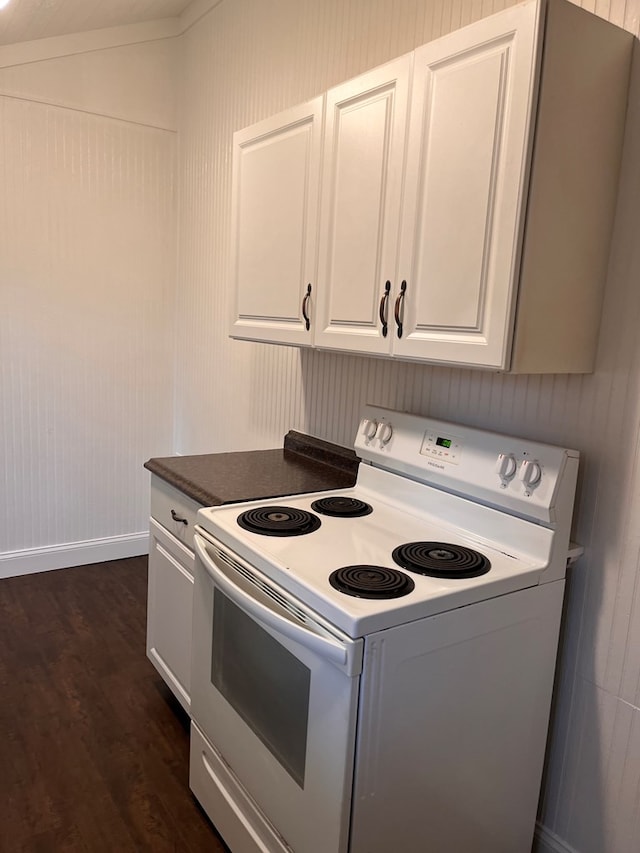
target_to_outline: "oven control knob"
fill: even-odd
[[[524,460],[521,465],[519,473],[519,477],[525,487],[525,493],[528,497],[532,489],[540,483],[542,476],[542,469],[540,463],[535,460]]]
[[[510,480],[515,476],[517,468],[516,460],[514,455],[510,453],[499,453],[496,463],[496,471],[503,482]]]
[[[387,445],[391,439],[393,434],[393,429],[391,423],[381,423],[377,431],[377,435],[382,445]]]
[[[369,419],[365,421],[363,432],[366,438],[370,440],[374,438],[378,429],[378,422],[373,419]]]

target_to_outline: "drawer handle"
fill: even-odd
[[[310,282],[307,287],[307,290],[302,302],[302,313],[305,325],[306,330],[309,331],[310,329],[310,319],[308,311],[309,303],[311,295],[312,287]]]
[[[379,314],[382,330],[382,336],[386,337],[388,332],[387,311],[386,311],[391,289],[391,282],[386,280],[385,287],[385,291],[381,299],[379,307]]]
[[[406,293],[407,283],[404,279],[401,284],[400,292],[395,302],[394,312],[394,316],[397,327],[397,337],[402,339],[403,331],[403,319],[404,311],[402,311],[402,320],[401,317],[401,308],[404,308],[404,301]]]
[[[185,518],[178,516],[175,510],[171,508],[171,516],[174,521],[179,523],[183,523],[184,525],[188,525],[188,520]]]

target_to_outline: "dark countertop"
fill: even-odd
[[[359,460],[353,451],[292,430],[285,436],[283,449],[222,453],[149,459],[143,466],[203,506],[211,506],[239,501],[350,487],[355,483]]]

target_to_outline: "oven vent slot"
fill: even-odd
[[[248,581],[257,588],[264,594],[273,600],[300,622],[305,623],[308,621],[306,615],[303,611],[296,607],[287,599],[273,588],[262,581],[246,568],[237,562],[227,554],[215,548],[217,554],[222,561],[239,573]]]

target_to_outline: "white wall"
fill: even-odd
[[[578,448],[584,454],[574,537],[588,549],[571,577],[557,704],[542,812],[546,849],[585,853],[636,853],[640,848],[640,476],[638,446],[640,419],[640,241],[639,88],[635,93],[596,373],[588,376],[511,377],[234,342],[225,334],[229,308],[228,259],[232,132],[457,27],[511,4],[497,0],[277,0],[225,0],[183,36],[179,171],[178,364],[181,369],[176,391],[176,450],[189,453],[276,446],[291,426],[343,444],[352,444],[360,404],[369,401]],[[640,0],[582,3],[583,6],[638,34]]]
[[[175,269],[175,40],[148,40],[144,27],[130,28],[135,42],[120,47],[100,37],[47,40],[46,59],[36,43],[0,48],[0,491],[0,576],[145,552],[148,521],[148,478],[142,466],[147,457],[172,452],[172,298]]]

